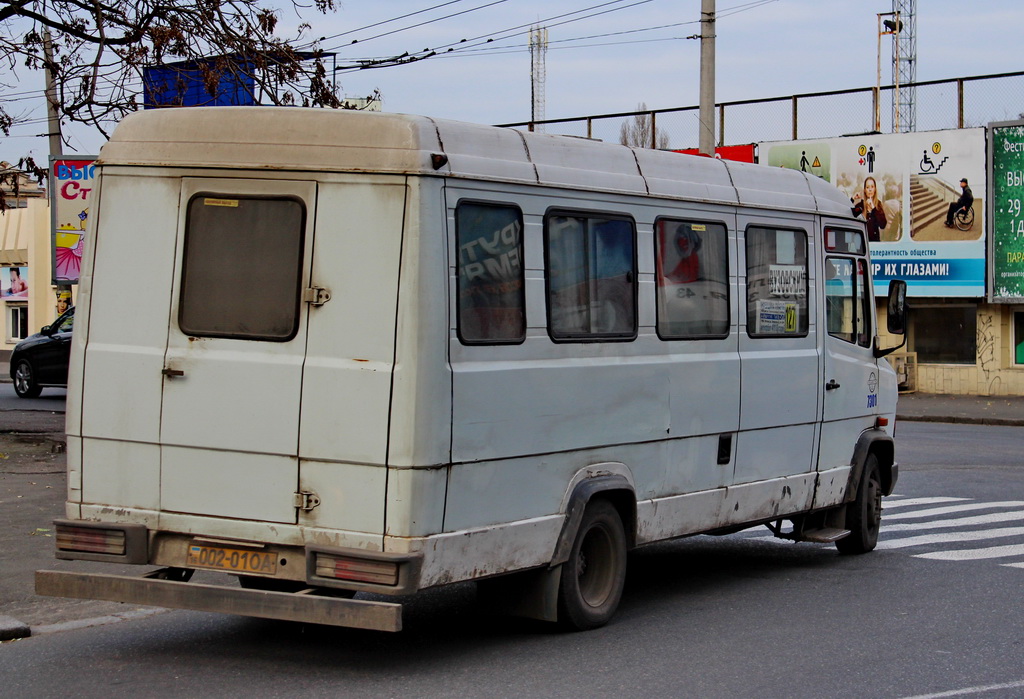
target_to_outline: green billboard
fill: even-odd
[[[1024,212],[1021,207],[1024,202],[1024,121],[991,124],[989,132],[989,180],[992,184],[990,218],[992,229],[990,258],[991,262],[990,295],[992,301],[1020,303],[1024,298]]]

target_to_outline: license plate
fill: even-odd
[[[206,545],[190,545],[188,550],[187,561],[188,566],[247,573],[256,573],[271,575],[276,573],[277,565],[277,557],[275,553]]]

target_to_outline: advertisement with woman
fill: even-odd
[[[985,191],[985,130],[981,128],[899,134],[875,134],[811,141],[760,144],[761,163],[804,171],[830,181],[850,196],[852,214],[864,220],[871,246],[872,274],[876,286],[883,289],[891,278],[907,280],[910,296],[979,298],[985,296],[985,227],[982,195]],[[951,210],[955,214],[952,221],[946,221]]]

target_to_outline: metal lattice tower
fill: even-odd
[[[548,32],[546,28],[538,27],[532,27],[529,34],[529,45],[531,57],[531,122],[543,121],[545,117],[545,91],[546,69],[546,55],[548,47]],[[537,130],[543,130],[542,127],[533,126]]]
[[[892,11],[897,14],[903,28],[893,36],[893,83],[899,86],[898,95],[893,101],[893,125],[898,125],[901,132],[916,132],[916,87],[912,86],[917,82],[916,33],[916,8],[917,0],[892,0]]]

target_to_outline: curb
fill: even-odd
[[[32,632],[29,626],[12,617],[0,615],[0,642],[30,637]]]
[[[1024,419],[958,416],[897,415],[897,421],[914,422],[926,422],[956,424],[967,424],[997,426],[1024,426]]]

